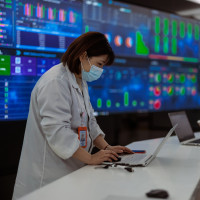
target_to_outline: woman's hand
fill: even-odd
[[[118,156],[118,155],[115,151],[111,150],[101,150],[96,153],[91,155],[91,157],[87,164],[92,165],[96,165],[100,164],[105,161],[107,161],[112,162],[112,158],[113,160],[117,160]]]
[[[108,145],[106,148],[106,150],[111,150],[115,152],[121,154],[119,153],[124,153],[133,154],[133,151],[126,147],[118,145],[116,146],[112,146]]]

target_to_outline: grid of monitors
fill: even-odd
[[[88,84],[91,98],[91,102],[97,114],[104,114],[130,112],[141,112],[200,108],[200,78],[199,59],[200,51],[199,47],[200,43],[200,24],[197,20],[189,19],[163,12],[124,3],[123,1],[105,0],[39,0],[35,1],[15,0],[2,0],[0,3],[0,120],[23,120],[27,118],[31,92],[38,79],[49,69],[60,62],[60,58],[73,40],[82,34],[89,31],[98,31],[103,33],[107,38],[116,55],[115,63],[110,67],[105,67],[104,73],[100,79]]]

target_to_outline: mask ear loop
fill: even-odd
[[[90,62],[88,55],[87,57],[88,61],[90,65],[91,68],[92,66]]]
[[[83,70],[84,71],[83,65],[81,61],[80,60],[81,68],[81,72]]]
[[[81,61],[80,60],[81,67],[83,71],[85,71],[83,65]],[[93,66],[91,64],[88,56],[87,57],[88,62],[90,66],[91,67]],[[90,69],[91,69],[92,68],[90,68]]]
[[[85,71],[83,65],[81,61],[80,60],[81,66],[82,71],[86,72],[88,71]]]
[[[80,60],[81,67],[81,71],[85,71],[83,65],[81,61]],[[91,64],[88,57],[87,52],[86,52],[88,63],[89,61],[90,67],[91,65]]]

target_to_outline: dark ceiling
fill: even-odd
[[[178,12],[186,10],[191,10],[199,8],[200,10],[200,4],[199,4],[184,0],[123,0],[123,2],[133,4],[158,10],[168,12],[175,14]]]

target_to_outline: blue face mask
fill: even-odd
[[[86,81],[91,82],[96,80],[99,79],[103,72],[103,69],[98,67],[94,65],[91,66],[91,64],[88,58],[89,65],[90,63],[91,68],[89,72],[85,71],[82,65],[82,64],[81,62],[82,70],[82,79]]]

